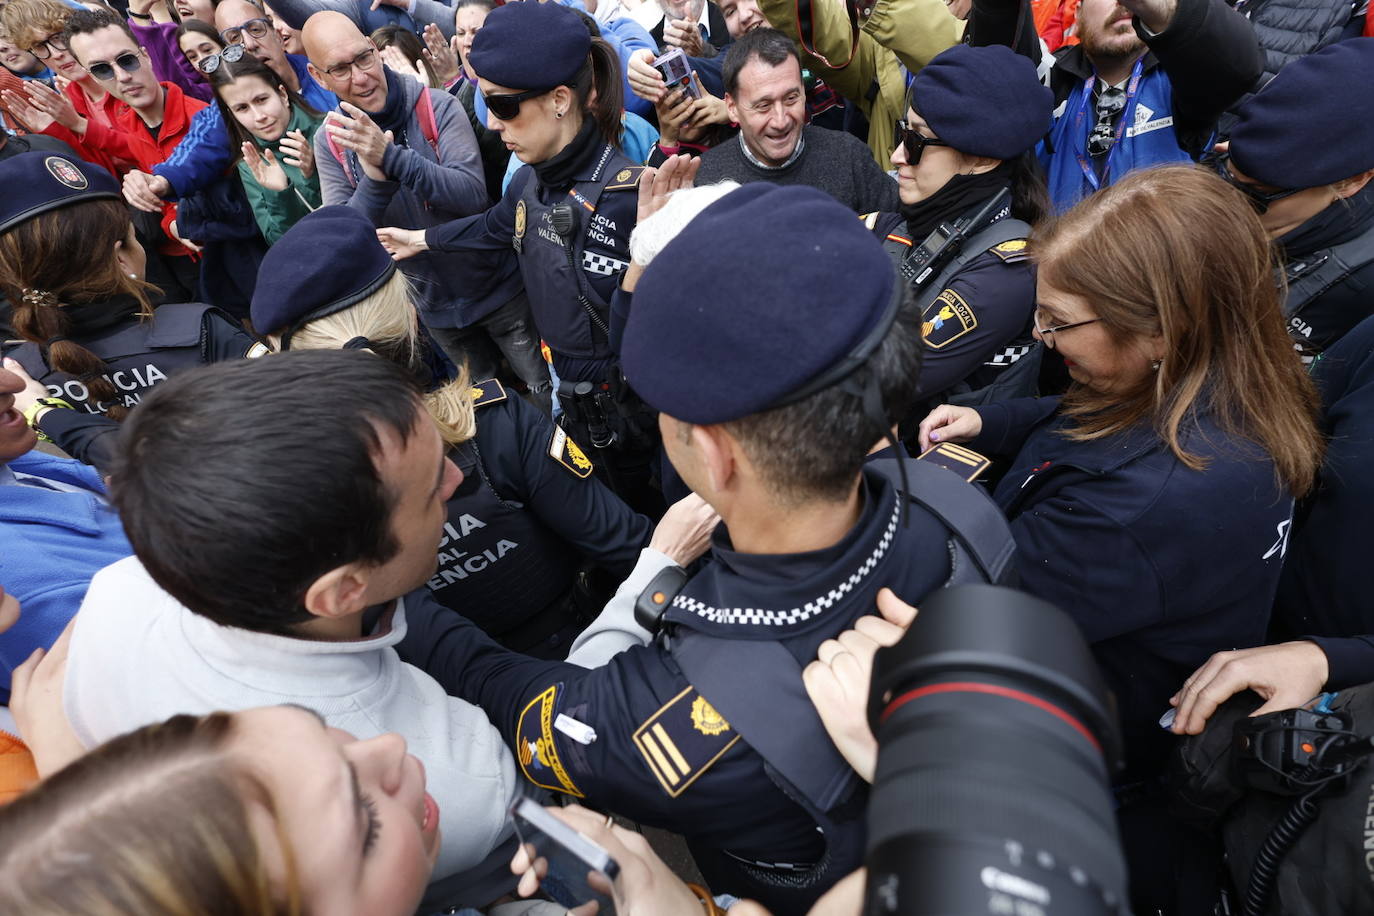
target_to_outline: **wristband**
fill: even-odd
[[[42,416],[52,409],[74,409],[71,404],[62,399],[45,397],[38,399],[28,407],[23,410],[22,414],[27,424],[38,433],[39,437],[46,441],[52,441],[43,433],[38,424]]]
[[[677,154],[681,149],[681,144],[667,146],[661,141],[659,141],[658,146],[659,148],[665,155],[670,156]]]
[[[131,9],[127,12],[130,18],[148,21],[152,21],[153,17],[148,14],[136,13]]]
[[[705,888],[699,885],[692,883],[686,885],[691,892],[698,897],[703,906],[706,916],[726,916],[726,912],[718,906],[709,891]]]

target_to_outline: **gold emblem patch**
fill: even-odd
[[[622,183],[630,179],[632,173],[630,169],[623,169],[617,173],[614,180],[619,183]]]
[[[527,225],[527,217],[526,204],[524,200],[520,200],[517,204],[515,213],[514,230],[515,239],[522,239],[526,231]]]
[[[691,718],[694,727],[703,734],[710,736],[719,735],[730,729],[729,724],[704,697],[698,696],[691,706]]]
[[[928,346],[933,349],[940,349],[976,328],[978,323],[974,312],[964,299],[950,289],[945,289],[925,311],[922,327],[922,334]]]
[[[592,462],[581,448],[560,428],[556,428],[550,443],[549,456],[580,478],[586,478],[592,474],[594,467]]]
[[[673,698],[637,728],[632,737],[646,764],[668,796],[678,797],[729,750],[740,738],[712,706],[693,687],[688,687]]]
[[[1022,261],[1028,257],[1026,239],[1014,239],[1001,243],[990,250],[1003,261],[1010,262]]]
[[[495,379],[489,379],[475,382],[470,386],[469,393],[475,407],[480,407],[488,404],[500,402],[506,400],[507,394],[499,380]]]

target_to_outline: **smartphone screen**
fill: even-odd
[[[543,860],[537,868],[541,873],[540,888],[559,905],[575,909],[577,916],[611,916],[616,912],[613,900],[612,883],[618,873],[618,865],[604,849],[556,818],[532,799],[524,798],[514,804],[511,812],[519,841],[536,860]]]

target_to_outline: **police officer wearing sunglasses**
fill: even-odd
[[[926,352],[918,385],[926,401],[971,403],[1035,393],[1040,353],[1031,336],[1031,317],[1035,302],[1035,276],[1025,250],[1031,226],[1047,212],[1046,191],[1032,151],[1051,123],[1052,98],[1029,61],[1001,46],[956,45],[938,55],[916,75],[909,89],[906,118],[897,125],[897,145],[890,158],[897,171],[901,212],[868,214],[863,219],[899,265],[908,282],[920,282]],[[924,279],[919,263],[937,244],[928,240],[940,229],[980,216],[953,258]]]
[[[1296,61],[1240,106],[1228,148],[1215,157],[1213,166],[1223,178],[1245,194],[1260,215],[1261,223],[1283,252],[1287,287],[1285,312],[1296,348],[1309,361],[1374,311],[1374,186],[1374,91],[1374,37],[1342,41]]]
[[[515,247],[537,327],[561,381],[557,396],[563,408],[562,425],[579,445],[596,449],[598,474],[634,508],[656,516],[662,500],[649,483],[658,446],[655,418],[623,381],[610,339],[608,302],[629,262],[628,240],[636,219],[638,181],[643,170],[617,150],[623,87],[614,52],[600,40],[593,41],[577,13],[558,4],[514,3],[492,10],[468,55],[489,111],[488,125],[527,166],[515,175],[501,201],[488,212],[424,230],[381,229],[378,236],[401,259],[426,250],[451,251]]]

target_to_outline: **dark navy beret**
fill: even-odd
[[[881,245],[852,211],[813,187],[753,183],[731,192],[698,214],[653,260],[636,287],[622,345],[622,366],[629,383],[650,406],[680,420],[700,425],[726,422],[791,402],[799,391],[845,362],[852,351],[891,321],[898,286],[894,267]],[[703,269],[716,280],[703,284]]]
[[[1014,158],[1033,147],[1050,129],[1054,104],[1052,92],[1039,81],[1036,68],[1029,59],[1002,45],[980,46],[957,44],[940,53],[916,74],[909,89],[910,104],[932,130],[935,136],[965,154],[1006,160]]]
[[[262,334],[280,333],[344,309],[377,291],[396,271],[395,263],[379,241],[372,221],[360,211],[343,205],[325,206],[301,218],[269,250],[262,261],[251,306],[251,318],[255,329]]]
[[[1287,189],[1317,187],[1346,179],[1374,167],[1374,38],[1358,38],[1338,42],[1286,65],[1263,89],[1241,104],[1237,111],[1238,120],[1230,136],[1230,154],[1235,166],[1247,176],[1270,186]]]
[[[31,151],[11,157],[0,163],[0,232],[4,232],[44,212],[88,200],[109,199],[123,200],[119,183],[109,172],[81,159],[43,151]]]
[[[510,2],[492,10],[474,39],[470,52],[472,67],[480,77],[501,87],[523,90],[549,89],[572,82],[587,60],[591,45],[591,35],[580,16],[572,9],[555,2]]]

